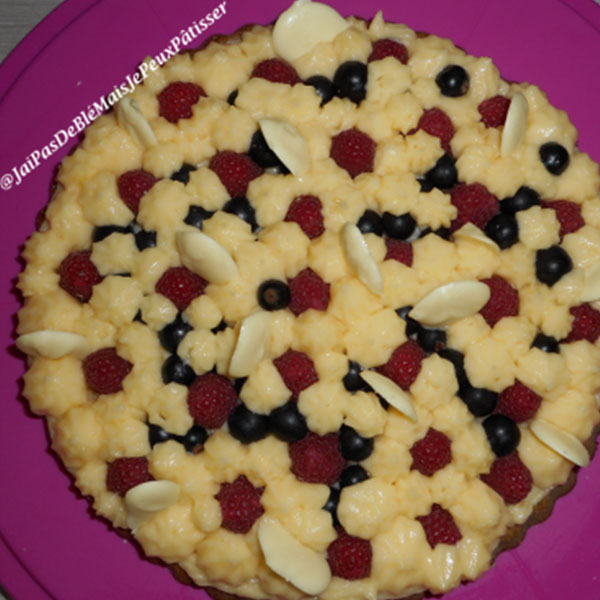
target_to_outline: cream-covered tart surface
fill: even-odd
[[[442,593],[485,572],[507,531],[526,524],[538,505],[590,461],[589,443],[600,420],[596,391],[600,386],[600,207],[598,166],[576,147],[576,129],[536,86],[504,81],[490,59],[470,56],[449,41],[386,22],[378,12],[370,22],[341,16],[325,5],[299,0],[272,27],[248,26],[230,38],[215,38],[198,51],[176,55],[86,130],[84,141],[61,164],[52,198],[25,247],[17,346],[29,356],[23,391],[35,413],[46,417],[53,447],[96,512],[136,538],[146,554],[182,568],[196,584],[255,599],[384,600],[423,592]]]

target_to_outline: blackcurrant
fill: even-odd
[[[157,444],[165,442],[171,439],[171,435],[160,426],[153,424],[148,424],[148,439],[151,447]]]
[[[162,329],[158,334],[160,343],[164,349],[171,353],[175,353],[179,344],[181,341],[193,327],[184,320],[179,313],[176,318]]]
[[[435,81],[439,88],[442,95],[450,97],[459,97],[464,95],[468,92],[470,84],[469,76],[465,69],[458,65],[448,65],[441,70],[436,77]]]
[[[512,214],[532,207],[540,204],[539,194],[534,190],[526,186],[521,186],[513,196],[503,199],[500,203],[501,212]]]
[[[184,220],[186,224],[193,226],[199,229],[202,229],[202,225],[204,220],[209,219],[213,214],[213,212],[207,210],[200,206],[196,205],[191,205],[189,208],[188,213]]]
[[[189,429],[184,436],[179,436],[178,441],[184,445],[186,451],[192,453],[198,453],[202,448],[208,436],[206,430],[201,426],[196,424]]]
[[[177,181],[182,183],[186,186],[189,181],[190,177],[190,173],[196,170],[195,166],[185,163],[184,163],[179,170],[173,173],[170,177],[171,180]]]
[[[447,340],[446,332],[442,329],[428,328],[421,326],[417,332],[416,340],[423,350],[430,354],[438,351],[445,347]]]
[[[93,231],[92,236],[92,242],[99,242],[103,240],[113,233],[118,233],[125,234],[131,232],[129,227],[126,227],[114,225],[106,225],[102,226],[96,226]]]
[[[253,232],[258,227],[255,216],[255,211],[246,197],[234,197],[227,202],[222,209],[225,212],[236,216],[251,225]]]
[[[560,348],[559,343],[554,337],[546,335],[542,333],[538,333],[534,339],[532,343],[532,347],[535,347],[545,352],[550,353],[560,353]]]
[[[362,368],[360,364],[354,361],[349,361],[348,366],[348,370],[342,381],[346,390],[353,392],[360,390],[364,390],[368,389],[368,384],[364,381],[360,375]]]
[[[504,415],[494,414],[486,418],[482,423],[492,450],[498,456],[504,456],[514,451],[518,446],[521,436],[520,430],[516,423],[510,418]]]
[[[329,102],[335,95],[335,87],[332,81],[326,77],[321,75],[315,75],[303,81],[305,85],[313,86],[317,94],[321,99],[321,106]]]
[[[348,61],[341,64],[336,71],[333,80],[337,95],[342,98],[347,98],[359,105],[366,96],[366,87],[368,75],[367,65],[358,61]]]
[[[536,276],[539,281],[549,286],[553,285],[563,277],[567,273],[571,271],[573,267],[572,261],[568,253],[559,246],[555,245],[548,248],[537,251],[535,262]]]
[[[289,171],[268,145],[261,130],[259,128],[252,136],[249,149],[249,154],[253,161],[263,168],[277,168],[282,173],[289,173]]]
[[[548,172],[554,175],[559,175],[563,173],[569,165],[570,157],[568,151],[561,144],[554,142],[546,142],[539,149],[540,160]]]
[[[290,290],[287,284],[282,281],[274,279],[270,279],[262,282],[257,291],[257,297],[259,305],[265,310],[270,311],[283,309],[289,305],[291,298]]]
[[[239,404],[234,410],[229,417],[228,422],[229,431],[233,437],[245,444],[255,442],[265,437],[268,431],[268,420],[266,416],[249,410],[244,404]]]
[[[348,460],[359,461],[366,459],[372,453],[374,445],[374,438],[367,438],[362,436],[351,427],[344,425],[340,428],[339,439],[339,445],[342,456]]]
[[[236,100],[239,93],[240,92],[236,89],[235,89],[228,95],[227,99],[227,103],[231,105],[235,105],[235,100]]]
[[[156,247],[157,243],[157,235],[156,231],[148,231],[142,230],[135,233],[135,240],[136,246],[140,252],[147,248]]]
[[[464,402],[471,413],[475,416],[481,417],[491,414],[496,407],[498,399],[498,394],[488,389],[468,386],[464,389],[459,391],[459,395]]]
[[[305,418],[298,409],[295,401],[289,401],[289,402],[271,411],[268,417],[268,423],[269,431],[281,440],[290,443],[301,439],[307,435],[308,431]]]
[[[517,220],[513,214],[504,213],[500,213],[491,218],[485,228],[486,235],[495,242],[502,250],[510,247],[519,241],[519,229]]]
[[[425,174],[425,180],[430,186],[430,189],[421,191],[429,191],[434,187],[443,190],[452,188],[458,182],[458,174],[455,164],[455,160],[450,154],[444,154],[429,171]]]
[[[338,488],[330,487],[330,493],[328,499],[326,503],[322,508],[331,514],[334,523],[336,526],[339,522],[337,516],[337,509],[339,502],[340,496],[340,492]]]
[[[367,471],[360,465],[354,464],[345,468],[342,472],[340,476],[339,485],[340,483],[340,489],[357,484],[368,479],[369,475]]]
[[[367,209],[359,219],[357,223],[358,229],[364,234],[373,233],[379,236],[383,235],[383,225],[381,216],[373,210]]]
[[[416,227],[416,221],[409,212],[399,215],[395,215],[389,212],[384,212],[382,216],[382,220],[384,232],[391,238],[400,239],[406,239],[412,235]]]
[[[188,365],[177,355],[173,354],[165,360],[161,371],[163,382],[166,384],[173,382],[188,386],[193,382],[196,376],[192,368]]]

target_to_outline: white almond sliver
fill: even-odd
[[[273,571],[301,591],[311,596],[317,596],[326,589],[331,580],[331,571],[324,553],[320,553],[302,544],[285,529],[279,521],[264,516],[258,524],[258,538],[267,566]]]
[[[556,452],[568,460],[581,467],[587,466],[591,460],[587,450],[580,440],[570,433],[562,430],[540,419],[534,419],[529,426],[533,434],[542,442]]]
[[[459,238],[468,239],[482,244],[491,249],[497,253],[501,252],[499,246],[480,229],[472,223],[467,223],[453,233],[455,239]]]
[[[417,415],[412,402],[411,396],[390,379],[375,371],[365,370],[360,372],[361,378],[370,385],[373,390],[391,405],[414,422],[417,422]]]
[[[300,176],[308,171],[311,163],[308,145],[305,139],[292,124],[284,120],[273,118],[264,118],[259,120],[260,127],[266,142],[269,147],[290,171],[294,176]]]
[[[125,503],[127,508],[128,514],[127,522],[130,529],[134,530],[147,520],[157,513],[170,507],[178,501],[180,493],[180,487],[178,484],[168,480],[157,480],[145,482],[130,489],[125,495]]]
[[[486,304],[490,296],[490,289],[486,284],[475,280],[453,282],[439,287],[428,294],[417,303],[409,313],[410,317],[427,326],[439,326],[446,325],[458,319],[475,315]]]
[[[584,283],[582,291],[579,298],[581,302],[594,302],[600,299],[600,261],[584,269]]]
[[[225,283],[239,276],[237,265],[227,250],[215,240],[201,232],[190,231],[180,232],[176,234],[177,247],[184,265],[211,283]]]
[[[57,359],[70,354],[82,354],[86,352],[88,345],[86,338],[78,334],[55,330],[41,330],[22,335],[16,339],[16,346],[23,352],[32,356],[38,356],[50,359]]]
[[[347,262],[356,273],[359,278],[371,292],[380,295],[383,293],[383,280],[378,266],[372,256],[366,240],[356,225],[347,222],[343,227],[341,233],[341,237],[342,245]]]
[[[260,311],[251,315],[244,319],[241,325],[236,345],[231,360],[229,367],[229,375],[236,378],[248,376],[265,356],[270,334],[270,329],[272,320],[271,315],[264,311]]]
[[[141,145],[145,147],[155,146],[158,142],[153,130],[141,111],[136,101],[129,97],[125,97],[117,103],[115,110],[117,121],[120,126],[128,131],[131,136]]]
[[[529,109],[527,100],[524,95],[520,93],[516,93],[511,101],[502,133],[501,142],[501,156],[508,156],[521,144],[526,132],[528,119]]]
[[[351,25],[336,11],[331,7],[321,3],[308,0],[296,0],[291,7],[282,13],[277,20],[273,29],[273,44],[276,52],[284,59],[288,61],[293,61],[312,50],[318,43],[331,41]]]

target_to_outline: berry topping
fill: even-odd
[[[519,296],[517,290],[510,285],[505,279],[497,275],[494,275],[490,278],[480,280],[490,288],[490,297],[488,301],[480,311],[480,313],[484,318],[490,327],[493,327],[498,321],[504,317],[518,315],[519,309]]]
[[[581,305],[570,307],[570,313],[573,317],[571,328],[569,333],[563,342],[572,342],[582,340],[586,340],[594,344],[600,335],[600,312],[587,303]]]
[[[416,221],[410,213],[404,213],[400,215],[396,215],[389,212],[384,212],[382,216],[382,220],[384,231],[389,237],[397,239],[408,239],[413,233],[417,225]]]
[[[354,485],[366,480],[369,479],[369,474],[363,467],[357,464],[353,464],[345,468],[340,475],[339,481],[340,489]]]
[[[413,260],[413,249],[412,244],[403,240],[387,238],[385,242],[387,250],[385,256],[385,260],[392,259],[402,263],[409,267],[412,266]]]
[[[423,475],[430,476],[450,463],[452,459],[451,452],[451,440],[443,433],[435,429],[430,427],[425,436],[413,444],[410,450],[413,461],[411,468],[417,470]]]
[[[189,411],[197,424],[210,429],[221,427],[227,420],[237,404],[237,394],[234,386],[227,377],[214,373],[206,373],[196,378],[189,389],[187,400]]]
[[[539,152],[540,160],[548,172],[557,176],[563,173],[569,165],[570,157],[568,151],[561,145],[555,142],[547,142],[540,147]]]
[[[245,475],[239,475],[235,481],[231,483],[222,483],[219,491],[215,496],[220,505],[222,517],[222,527],[234,533],[238,533],[245,534],[250,530],[255,522],[264,512],[260,499],[262,493],[262,489],[254,487]]]
[[[157,243],[157,235],[156,231],[149,231],[141,230],[134,234],[136,246],[140,252],[147,248],[156,247]]]
[[[132,488],[146,482],[154,479],[148,470],[148,461],[146,457],[121,457],[108,464],[106,478],[106,486],[108,490],[123,496]]]
[[[184,163],[179,170],[173,173],[170,177],[171,180],[180,182],[186,185],[189,181],[190,177],[190,173],[197,170],[195,166],[185,163]]]
[[[357,580],[369,577],[371,571],[372,555],[371,541],[350,535],[340,528],[338,528],[338,537],[331,543],[327,549],[327,559],[333,575],[348,580]]]
[[[536,276],[539,281],[549,286],[553,285],[563,277],[567,273],[571,271],[573,267],[573,263],[568,253],[559,246],[555,245],[548,248],[539,250],[536,253],[535,265],[536,271]]]
[[[506,504],[516,504],[525,498],[531,490],[533,479],[530,471],[521,460],[517,451],[515,451],[505,456],[496,458],[492,465],[489,473],[480,475],[481,480],[497,492],[504,500]]]
[[[205,97],[206,95],[202,87],[190,82],[178,81],[170,84],[160,92],[158,96],[159,108],[159,114],[172,123],[176,123],[181,119],[186,119],[192,117],[192,106],[197,103],[200,97]]]
[[[108,347],[99,350],[88,355],[84,360],[82,365],[85,378],[88,387],[98,394],[110,394],[118,392],[122,390],[122,382],[132,369],[133,365],[128,361],[118,355],[114,347]]]
[[[507,213],[500,213],[491,218],[485,228],[486,235],[495,242],[502,250],[510,247],[519,241],[519,229],[517,220],[513,214]]]
[[[186,452],[196,454],[201,451],[208,435],[205,429],[198,425],[193,425],[186,433],[183,437],[178,437],[178,441],[184,445]]]
[[[191,385],[196,376],[193,368],[177,355],[173,354],[166,359],[162,366],[161,373],[163,383],[167,384],[172,382],[187,386]]]
[[[230,150],[227,150],[216,153],[211,159],[208,167],[215,172],[232,198],[245,196],[248,185],[251,181],[262,174],[262,168],[253,161],[248,154],[238,153]]]
[[[451,191],[451,202],[457,209],[457,216],[451,223],[451,230],[454,231],[461,228],[465,223],[471,222],[482,230],[484,230],[489,221],[499,212],[499,203],[496,197],[488,191],[486,187],[478,183],[472,184],[460,184],[454,187]]]
[[[88,302],[92,295],[93,291],[93,286],[102,281],[102,278],[93,262],[90,260],[91,252],[86,250],[69,253],[61,263],[58,268],[59,282],[60,287],[76,299],[83,303]]]
[[[498,394],[486,388],[474,387],[468,385],[459,389],[459,395],[464,402],[471,413],[475,416],[482,417],[490,414],[496,409],[498,398]]]
[[[251,159],[258,165],[263,168],[275,168],[279,172],[284,174],[289,173],[289,169],[283,164],[279,158],[271,149],[265,140],[263,132],[259,129],[252,136],[248,153]]]
[[[295,198],[290,205],[284,219],[287,222],[296,222],[307,236],[311,239],[313,239],[321,235],[325,230],[321,209],[322,205],[320,199],[313,195],[302,195]]]
[[[351,427],[342,424],[339,434],[339,442],[342,455],[345,459],[355,461],[362,461],[370,456],[374,447],[374,442],[373,438],[367,438],[362,436],[355,430]]]
[[[366,133],[354,128],[343,131],[332,138],[330,153],[331,157],[336,163],[340,167],[346,170],[352,178],[364,172],[372,172],[376,147],[374,142]]]
[[[272,58],[263,60],[255,66],[250,77],[255,77],[262,78],[274,83],[282,83],[292,85],[300,82],[300,78],[294,68],[284,60],[276,58]]]
[[[176,318],[162,329],[158,334],[160,343],[164,349],[171,353],[175,353],[180,341],[194,328],[184,320],[179,313]]]
[[[239,91],[240,90],[236,89],[231,92],[230,93],[227,98],[227,102],[229,105],[234,106],[238,95],[239,95]]]
[[[331,433],[321,437],[311,431],[302,439],[289,445],[289,453],[292,463],[292,470],[298,479],[311,483],[323,483],[331,485],[338,480],[346,464],[338,446],[338,435]]]
[[[430,354],[434,352],[438,352],[445,347],[447,340],[446,332],[442,329],[438,329],[426,327],[419,327],[416,338],[417,342],[426,353]]]
[[[502,212],[513,214],[519,211],[526,210],[531,207],[540,204],[539,194],[534,190],[526,186],[521,186],[517,191],[514,196],[503,199],[500,204]]]
[[[208,282],[197,274],[182,266],[179,267],[172,267],[165,271],[156,284],[155,288],[156,292],[162,294],[173,302],[179,311],[184,311],[193,299],[203,294]]]
[[[245,444],[255,442],[265,437],[268,431],[266,415],[259,414],[251,411],[242,403],[236,407],[229,417],[228,422],[229,431],[233,437]]]
[[[279,439],[289,443],[297,441],[307,436],[308,430],[305,417],[298,410],[296,401],[291,400],[285,404],[272,410],[268,417],[268,423],[269,431]]]
[[[523,422],[532,418],[536,413],[543,398],[517,379],[514,384],[504,390],[499,394],[498,401],[496,408],[496,413],[509,417],[517,423]]]
[[[103,226],[96,226],[93,231],[92,236],[92,242],[95,243],[99,242],[105,239],[112,234],[115,233],[123,234],[132,233],[132,229],[128,226],[105,225]]]
[[[353,392],[360,390],[365,390],[369,388],[368,384],[364,381],[360,375],[362,367],[359,363],[352,361],[348,361],[348,370],[342,381],[346,390]]]
[[[575,232],[585,225],[581,212],[581,206],[573,202],[564,200],[549,201],[541,202],[541,207],[553,209],[560,224],[560,238],[567,234]]]
[[[411,311],[413,307],[409,305],[400,308],[396,310],[396,314],[406,322],[405,328],[405,332],[408,337],[412,336],[417,335],[422,328],[420,324],[415,320],[408,316]]]
[[[414,341],[409,339],[394,350],[386,364],[378,368],[378,372],[392,380],[401,388],[406,391],[408,390],[417,377],[421,369],[421,364],[426,355],[422,348]]]
[[[434,187],[435,187],[441,190],[446,190],[455,186],[458,181],[458,173],[455,164],[455,159],[449,154],[445,154],[438,159],[436,163],[425,175],[425,181],[430,187],[429,191]]]
[[[333,82],[326,77],[321,75],[315,75],[305,80],[303,84],[311,86],[315,89],[317,94],[321,99],[321,106],[329,102],[335,96],[336,90]]]
[[[442,95],[450,97],[459,97],[464,95],[468,92],[470,84],[469,76],[465,69],[458,65],[448,65],[441,70],[436,77],[435,81],[439,88]]]
[[[455,129],[452,122],[445,112],[438,108],[432,108],[425,111],[418,121],[417,130],[422,130],[431,135],[440,139],[440,143],[445,153],[451,155],[450,142],[455,133]]]
[[[505,124],[506,118],[510,104],[510,99],[501,95],[497,95],[481,102],[478,108],[482,121],[486,127],[498,127]]]
[[[195,227],[201,230],[203,225],[203,221],[210,218],[213,214],[213,212],[207,210],[197,205],[191,205],[189,208],[188,213],[184,221],[187,224]]]
[[[454,545],[462,538],[462,534],[458,528],[451,513],[436,503],[431,506],[430,513],[427,515],[415,517],[421,524],[425,532],[427,540],[432,549],[441,543],[445,544]]]
[[[236,216],[250,225],[252,230],[255,231],[258,227],[255,216],[255,210],[246,197],[234,197],[225,204],[222,209],[225,212]]]
[[[148,424],[148,440],[151,447],[154,447],[154,445],[168,441],[171,439],[171,434],[170,434],[160,426],[155,424]]]
[[[559,343],[554,337],[546,335],[542,333],[538,333],[534,339],[531,346],[539,349],[545,352],[550,353],[560,353],[560,348]]]
[[[498,414],[492,414],[485,419],[482,423],[492,450],[498,456],[506,456],[515,450],[520,442],[521,436],[520,429],[512,419],[504,415]]]
[[[285,308],[289,305],[291,298],[290,289],[286,283],[275,279],[270,279],[262,283],[257,290],[257,297],[259,305],[265,310],[272,311]]]
[[[309,268],[306,268],[288,282],[291,295],[291,300],[288,308],[297,316],[309,309],[313,309],[323,311],[327,310],[330,298],[329,284],[324,282],[319,275]]]
[[[293,396],[297,397],[301,391],[307,388],[319,380],[314,364],[311,358],[305,353],[289,349],[284,354],[273,360],[275,366],[288,389],[292,392]]]
[[[399,60],[402,64],[406,64],[408,61],[408,52],[404,44],[388,38],[384,38],[376,41],[373,43],[372,50],[368,58],[368,62],[376,61],[391,56]]]
[[[367,65],[358,61],[348,61],[341,64],[336,71],[334,75],[333,82],[337,95],[342,98],[347,98],[358,105],[366,96],[366,88],[368,76],[368,72]]]
[[[340,490],[334,487],[330,487],[330,493],[328,499],[326,503],[322,508],[331,514],[334,525],[340,525],[337,517],[337,508],[339,503],[340,495]]]
[[[383,235],[383,225],[381,216],[375,211],[370,209],[366,209],[356,224],[362,234],[373,233],[379,236]]]

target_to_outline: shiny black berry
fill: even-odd
[[[439,88],[442,95],[450,97],[459,97],[464,95],[468,92],[470,83],[469,75],[464,68],[458,65],[448,65],[441,70],[436,77],[435,81]]]
[[[190,177],[190,173],[196,170],[195,166],[185,163],[184,163],[180,169],[172,174],[170,178],[172,180],[180,182],[186,185],[189,181]]]
[[[336,90],[333,82],[326,77],[321,75],[315,75],[305,80],[303,84],[311,86],[315,89],[317,94],[321,99],[321,106],[329,102],[335,95]]]
[[[163,382],[166,384],[173,382],[188,386],[193,382],[196,377],[195,373],[192,368],[188,365],[177,355],[172,355],[163,362],[162,372],[161,370]]]
[[[491,414],[496,407],[498,399],[498,394],[488,389],[468,386],[464,389],[459,391],[459,395],[464,402],[471,413],[475,416],[481,417]]]
[[[152,447],[157,444],[165,442],[171,439],[171,435],[160,426],[153,424],[148,424],[148,438],[150,446]]]
[[[570,159],[569,153],[561,144],[554,142],[547,142],[540,147],[539,152],[540,160],[548,172],[554,175],[559,175],[563,173],[569,165]]]
[[[175,353],[179,344],[181,341],[193,327],[184,320],[179,313],[176,318],[162,329],[158,334],[160,343],[164,349],[171,353]]]
[[[550,353],[560,353],[560,348],[559,343],[554,337],[546,335],[542,333],[538,333],[534,339],[532,343],[532,347],[535,347],[545,352]]]
[[[239,404],[234,410],[229,417],[228,422],[229,431],[232,436],[244,444],[255,442],[265,437],[268,431],[268,420],[267,416],[251,411],[243,404]]]
[[[290,290],[287,284],[282,281],[273,279],[262,282],[257,291],[257,297],[259,305],[265,310],[270,311],[279,310],[285,308],[289,305],[291,298]]]
[[[157,235],[156,231],[148,231],[142,230],[135,233],[135,240],[136,246],[140,252],[147,248],[156,247],[157,243]]]
[[[537,251],[535,260],[536,276],[539,281],[549,286],[553,285],[563,277],[567,273],[571,271],[573,267],[572,261],[568,253],[559,246],[555,245],[548,248]]]
[[[431,191],[435,187],[432,182],[424,178],[419,178],[417,180],[420,186],[420,191],[424,193],[427,193]]]
[[[514,196],[503,199],[500,203],[501,212],[512,214],[520,211],[529,209],[533,206],[540,204],[539,194],[534,190],[526,186],[521,186],[517,191]]]
[[[184,445],[186,451],[190,453],[198,453],[202,448],[208,436],[206,430],[201,426],[196,424],[189,429],[184,436],[179,436],[178,441]]]
[[[223,206],[222,210],[227,213],[232,214],[250,224],[253,231],[258,227],[255,216],[255,211],[246,197],[236,197],[231,199]]]
[[[464,355],[460,352],[451,348],[444,348],[438,352],[439,356],[451,362],[454,367],[455,373],[459,387],[459,393],[463,390],[465,390],[470,387],[464,366]]]
[[[107,225],[103,226],[98,226],[94,228],[92,235],[92,242],[99,242],[103,240],[113,233],[117,233],[124,234],[131,233],[131,230],[129,226],[126,227],[113,225]]]
[[[369,388],[368,384],[364,381],[360,375],[362,368],[360,364],[354,361],[348,361],[348,370],[342,381],[346,390],[353,392],[360,390],[365,390]]]
[[[184,220],[186,224],[193,226],[199,229],[202,229],[203,221],[210,218],[213,214],[213,212],[207,210],[197,205],[191,205],[189,208],[188,213]]]
[[[227,103],[231,105],[235,105],[235,100],[236,100],[239,93],[240,92],[236,89],[235,89],[228,95],[227,99]]]
[[[364,234],[373,233],[379,236],[383,235],[383,225],[381,216],[373,210],[367,208],[357,222],[358,229]]]
[[[417,223],[410,213],[406,213],[399,215],[395,215],[389,212],[384,212],[382,216],[382,221],[385,234],[391,238],[398,239],[406,239],[410,237],[415,230]]]
[[[275,435],[280,440],[290,443],[302,439],[308,432],[305,418],[300,412],[297,407],[296,402],[290,401],[284,405],[274,409],[268,416],[268,423],[269,431]]]
[[[450,154],[444,154],[429,171],[425,174],[425,182],[430,185],[429,189],[423,190],[421,191],[429,191],[434,187],[443,190],[452,188],[458,181],[458,174],[455,164],[455,160]]]
[[[351,427],[344,425],[340,428],[339,438],[338,436],[340,451],[345,459],[353,461],[361,461],[367,458],[372,453],[374,445],[374,438],[367,438],[362,436]]]
[[[215,334],[225,330],[227,328],[227,324],[225,320],[221,319],[220,323],[218,325],[211,329],[211,332]]]
[[[442,329],[428,328],[421,326],[417,332],[416,341],[426,353],[430,354],[439,351],[445,347],[447,340],[446,332]]]
[[[517,220],[513,214],[499,213],[492,218],[487,224],[485,228],[486,235],[495,242],[502,250],[510,247],[519,241],[519,229]]]
[[[435,230],[434,229],[432,233],[445,240],[449,240],[451,236],[451,232],[452,233],[450,229],[446,227],[439,227],[439,228]]]
[[[368,75],[367,65],[358,61],[347,61],[339,66],[335,73],[333,81],[337,95],[342,98],[347,98],[359,105],[366,96],[366,87]]]
[[[323,507],[323,509],[330,513],[332,517],[334,525],[340,524],[337,517],[337,509],[339,502],[340,496],[340,492],[338,488],[330,487],[330,493],[328,499],[326,503]]]
[[[493,451],[496,456],[504,456],[514,451],[517,447],[521,438],[520,430],[516,423],[510,418],[503,415],[496,414],[488,416],[482,423],[488,440]]]
[[[422,327],[417,321],[408,316],[413,307],[411,306],[405,306],[395,310],[397,315],[401,318],[406,321],[405,333],[407,337],[410,337],[418,334]]]
[[[357,484],[368,479],[369,475],[367,471],[361,466],[357,464],[353,464],[345,468],[341,473],[339,483],[340,489]]]
[[[259,129],[252,136],[249,149],[249,154],[253,161],[263,168],[277,168],[278,171],[285,174],[289,173],[289,171],[268,145],[261,130]]]

